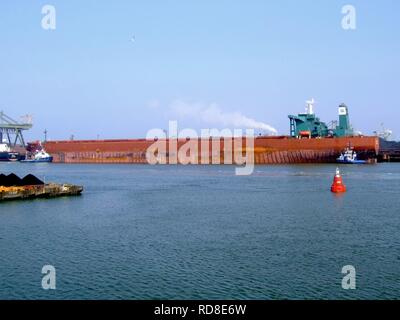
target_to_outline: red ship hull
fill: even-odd
[[[296,139],[288,137],[256,137],[254,144],[254,160],[256,164],[284,164],[307,163],[324,163],[335,162],[340,153],[346,148],[350,146],[363,158],[374,161],[379,150],[379,139],[376,137],[354,137],[332,138],[310,139]],[[148,163],[146,157],[146,150],[156,141],[141,139],[133,140],[92,140],[70,141],[52,141],[46,142],[44,146],[47,152],[50,153],[56,163],[135,163],[144,164]],[[216,154],[215,152],[210,151],[210,163],[224,163],[224,139],[220,138],[220,152]],[[201,148],[203,140],[197,139],[199,154],[199,159],[198,163],[201,163],[200,156],[202,152]],[[188,141],[185,138],[177,141],[178,149]],[[243,138],[243,153],[247,150]],[[170,163],[168,154],[166,154],[167,163]],[[172,142],[170,140],[166,140],[167,146]]]

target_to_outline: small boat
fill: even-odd
[[[335,160],[339,163],[348,164],[365,164],[368,162],[366,161],[357,159],[357,153],[352,148],[348,148],[343,152],[342,152],[340,156]]]
[[[27,148],[27,153],[25,157],[25,159],[21,160],[21,162],[28,163],[42,163],[46,162],[48,163],[53,161],[53,157],[46,152],[43,147],[41,143],[42,142],[35,142],[31,143],[28,143]]]
[[[53,157],[43,150],[39,150],[41,151],[38,151],[34,154],[30,156],[28,156],[23,160],[21,160],[21,162],[28,163],[41,163],[46,162],[48,163],[53,161]]]
[[[22,158],[21,157],[20,153],[12,151],[8,144],[4,143],[1,143],[0,146],[0,161],[2,162],[6,161],[7,162],[13,162],[18,161]]]

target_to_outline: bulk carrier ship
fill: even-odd
[[[379,138],[375,136],[366,136],[356,135],[350,125],[348,107],[343,104],[339,106],[339,120],[333,122],[330,127],[316,116],[313,108],[314,100],[307,101],[306,112],[296,115],[289,115],[290,123],[290,136],[259,136],[254,139],[254,160],[256,164],[286,164],[309,163],[333,163],[346,148],[352,148],[357,154],[359,159],[369,162],[376,162],[379,149]],[[45,142],[44,147],[53,158],[53,162],[60,163],[126,163],[147,164],[146,151],[153,144],[155,140],[137,139],[130,140],[101,140],[49,141]],[[210,163],[223,163],[224,153],[224,138],[219,138],[220,151],[217,155],[210,150]],[[172,141],[167,138],[166,143],[169,151],[171,145],[177,143],[178,149],[187,142],[189,138]],[[204,138],[197,138],[199,163],[202,152],[202,143]],[[175,163],[170,160],[171,156],[166,152],[166,163]],[[243,137],[243,152],[247,151]]]

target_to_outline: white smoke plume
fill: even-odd
[[[221,125],[224,127],[231,127],[245,129],[250,129],[261,130],[271,135],[277,135],[277,130],[273,127],[265,123],[257,121],[244,115],[239,112],[224,112],[216,103],[206,104],[197,102],[195,103],[190,103],[180,100],[175,100],[170,107],[173,112],[178,116],[182,118],[191,118],[196,119],[211,125]]]

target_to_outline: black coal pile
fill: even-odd
[[[36,185],[44,185],[44,182],[39,179],[33,175],[31,174],[30,174],[26,176],[22,179],[13,173],[12,173],[8,175],[0,174],[0,186],[7,187],[12,187]]]
[[[31,174],[29,174],[23,178],[22,181],[22,182],[24,186],[31,185],[44,185],[44,182],[39,179],[35,176]]]

